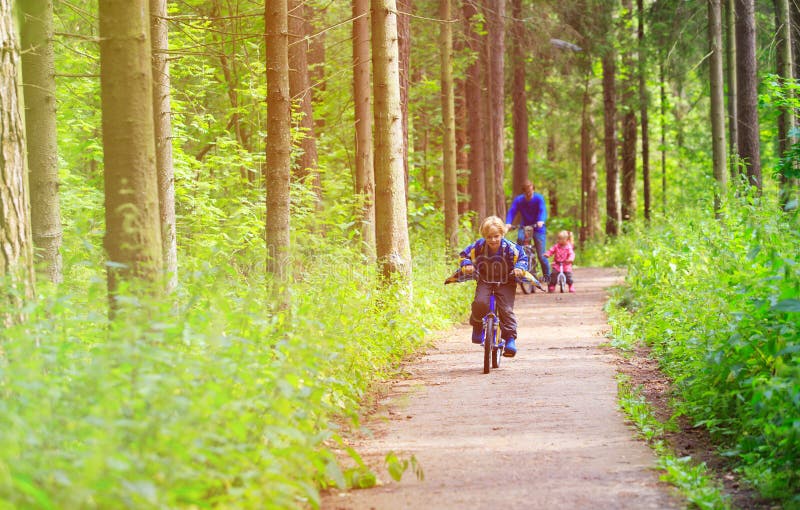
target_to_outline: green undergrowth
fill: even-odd
[[[669,224],[655,223],[648,228],[633,230],[602,250],[608,261],[627,265],[626,287],[612,297],[612,344],[621,347],[643,342],[649,346],[665,374],[674,382],[676,414],[686,416],[694,425],[707,427],[722,454],[730,459],[736,468],[765,497],[775,499],[787,508],[800,507],[800,248],[800,234],[797,209],[787,212],[758,204],[759,200],[732,199],[721,220],[700,213],[675,215]]]
[[[617,379],[620,405],[627,417],[636,427],[639,434],[655,452],[658,457],[657,465],[663,472],[661,479],[675,486],[680,494],[695,508],[721,510],[730,508],[729,502],[720,489],[704,463],[696,463],[689,457],[677,457],[665,440],[665,431],[671,425],[661,423],[655,415],[652,408],[641,393],[641,388],[633,387],[628,376],[619,375]]]
[[[423,253],[424,242],[415,243],[413,290],[410,299],[401,286],[379,286],[374,264],[368,263],[350,237],[353,226],[321,225],[329,231],[317,241],[297,242],[290,310],[281,310],[269,297],[257,232],[263,225],[243,202],[234,222],[242,232],[227,239],[219,233],[235,231],[224,227],[193,230],[191,248],[183,247],[179,289],[173,296],[155,302],[124,297],[122,319],[109,323],[101,252],[95,248],[102,231],[88,219],[71,224],[65,240],[65,282],[57,289],[40,286],[36,301],[26,309],[26,321],[3,331],[0,343],[0,509],[135,508],[317,508],[320,487],[353,483],[353,475],[342,471],[334,454],[342,445],[340,425],[358,426],[358,409],[370,384],[392,376],[399,362],[431,341],[433,331],[444,329],[466,313],[469,287],[441,285],[454,265],[440,254]],[[418,470],[415,459],[386,458],[392,474]],[[194,221],[216,222],[207,210]]]

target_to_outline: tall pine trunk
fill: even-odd
[[[24,318],[19,314],[23,303],[33,295],[34,286],[33,265],[33,245],[29,212],[28,184],[25,163],[25,144],[23,122],[21,116],[18,89],[19,48],[12,13],[11,0],[0,0],[0,88],[0,164],[0,202],[2,206],[0,214],[0,277],[4,290],[0,299],[0,320],[5,327]]]
[[[523,184],[529,179],[528,152],[528,118],[526,88],[526,54],[523,46],[524,36],[524,25],[522,19],[522,0],[512,0],[512,17],[514,25],[514,37],[512,41],[512,50],[513,72],[512,89],[513,107],[512,111],[513,135],[513,168],[512,173],[513,177],[512,196],[523,192]]]
[[[410,21],[413,8],[413,0],[396,0],[397,16],[397,25],[400,95],[402,118],[404,183],[406,197],[408,193],[409,175],[409,92],[410,82],[411,28]]]
[[[483,116],[484,109],[482,105],[484,96],[480,87],[483,82],[481,60],[481,44],[480,37],[476,31],[477,16],[478,12],[473,0],[464,0],[462,10],[465,20],[465,36],[468,47],[474,57],[467,70],[467,77],[465,85],[465,99],[467,106],[467,132],[469,179],[470,209],[476,213],[477,221],[481,221],[487,215],[485,179],[485,147],[482,126],[484,125]]]
[[[633,51],[633,38],[627,27],[632,27],[633,13],[632,0],[624,0],[623,5],[625,13],[621,29],[624,51],[623,55],[624,73],[621,84],[623,88],[621,100],[622,114],[622,189],[622,221],[630,221],[635,218],[637,205],[636,178],[637,121],[636,116],[636,75]]]
[[[443,194],[445,225],[445,234],[449,248],[457,253],[458,245],[458,215],[456,169],[455,108],[453,77],[453,37],[451,20],[451,0],[440,0],[439,18],[445,21],[440,29],[441,91],[443,134]]]
[[[740,159],[744,166],[748,184],[755,187],[760,193],[762,187],[762,176],[761,172],[757,89],[758,83],[756,53],[755,9],[754,0],[736,0],[736,23],[737,71],[738,146]]]
[[[178,281],[177,274],[178,270],[174,178],[170,99],[170,76],[167,56],[169,51],[166,0],[150,0],[151,18],[151,33],[153,88],[153,103],[155,146],[162,247],[163,267],[167,276],[166,285],[167,292],[173,291],[177,286]]]
[[[722,12],[720,0],[708,0],[708,22],[710,59],[709,63],[710,79],[710,116],[712,135],[713,172],[717,185],[715,193],[714,211],[718,213],[721,205],[721,197],[725,192],[727,184],[724,95],[723,84],[722,26],[721,22]]]
[[[288,293],[284,291],[290,275],[289,259],[290,247],[290,202],[289,185],[290,181],[291,125],[291,104],[289,88],[288,41],[288,7],[287,0],[267,0],[265,4],[265,24],[267,92],[266,195],[266,220],[267,272],[273,275],[281,306],[288,306]]]
[[[616,55],[613,49],[609,49],[602,57],[604,110],[604,135],[606,182],[606,214],[605,231],[607,236],[615,236],[619,233],[620,209],[617,190],[618,186],[617,146],[616,133],[616,68],[615,61]]]
[[[592,97],[590,90],[591,69],[588,69],[583,97],[583,102],[581,128],[581,173],[582,177],[581,196],[581,221],[580,242],[582,243],[590,239],[594,239],[600,230],[599,223],[598,193],[597,184],[597,156],[594,138],[594,120],[592,112]]]
[[[354,89],[356,174],[355,179],[356,194],[360,197],[360,211],[358,215],[360,226],[362,250],[368,260],[375,262],[375,195],[373,160],[372,118],[370,66],[369,0],[353,0],[353,57]]]
[[[726,46],[725,50],[726,64],[728,120],[729,156],[730,178],[737,179],[738,173],[736,159],[738,156],[738,139],[737,76],[735,22],[735,0],[724,0],[725,14],[725,22]]]
[[[650,166],[649,127],[649,117],[648,113],[649,99],[646,76],[648,59],[645,39],[644,20],[645,16],[643,0],[637,0],[638,24],[638,63],[639,97],[641,132],[642,164],[642,170],[644,217],[648,222],[651,218],[651,189]]]
[[[481,130],[484,147],[484,171],[486,215],[496,215],[498,211],[496,200],[497,196],[495,192],[496,183],[495,162],[496,155],[495,148],[495,137],[493,117],[493,98],[495,82],[492,78],[490,35],[486,31],[487,21],[483,23],[483,33],[480,38],[481,46],[480,54],[482,83],[481,96],[482,100],[480,104],[482,119]],[[489,19],[489,10],[493,9],[491,0],[481,0],[484,21]]]
[[[99,7],[102,119],[106,227],[105,246],[110,262],[108,269],[108,286],[112,304],[111,316],[117,311],[116,295],[122,281],[133,282],[136,287],[143,283],[145,290],[157,292],[158,288],[151,285],[161,280],[163,264],[153,117],[153,90],[149,6],[147,0],[100,0]]]
[[[777,49],[776,54],[776,71],[784,86],[793,82],[792,75],[793,66],[791,25],[789,0],[774,0],[776,15]],[[778,156],[783,157],[790,149],[797,139],[792,134],[795,125],[795,120],[792,107],[781,106],[778,121]],[[783,173],[778,173],[779,185],[779,202],[783,207],[791,200],[793,192],[793,183],[791,178],[786,178]],[[787,92],[789,101],[793,100],[793,93]]]
[[[318,207],[321,199],[321,185],[317,165],[318,158],[312,102],[312,90],[308,62],[308,43],[305,39],[309,25],[306,20],[310,7],[300,0],[290,0],[290,9],[288,26],[292,39],[289,43],[289,79],[290,93],[298,125],[294,128],[300,133],[299,142],[300,154],[295,164],[295,175],[301,179],[311,176],[311,186],[317,201]]]
[[[504,151],[505,145],[505,81],[504,77],[505,59],[505,0],[489,0],[490,4],[488,11],[489,41],[489,75],[491,86],[488,96],[491,114],[490,119],[492,126],[492,152],[493,176],[495,203],[494,213],[504,218],[506,210],[504,189],[505,159]]]
[[[403,134],[398,55],[397,9],[395,0],[371,0],[374,112],[376,209],[376,239],[377,255],[383,277],[388,280],[394,277],[399,277],[410,285],[411,263],[404,181],[403,148]]]
[[[30,189],[30,220],[37,264],[49,280],[57,283],[62,281],[62,259],[60,251],[62,239],[58,176],[54,49],[53,44],[53,0],[26,0],[20,4],[22,11],[22,25],[21,30],[23,87],[26,107],[25,118]]]

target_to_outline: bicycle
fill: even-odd
[[[482,318],[483,334],[484,357],[483,362],[483,374],[489,374],[492,368],[496,369],[499,368],[505,347],[505,341],[499,336],[499,317],[496,312],[496,301],[495,292],[499,285],[506,283],[502,281],[483,281],[490,285],[489,306],[489,310],[486,315]],[[478,272],[476,271],[468,275],[463,273],[460,267],[456,272],[445,280],[445,284],[474,280],[478,280]],[[543,290],[538,281],[527,271],[523,278],[515,278],[519,281],[532,278],[540,290]],[[513,272],[508,275],[513,277]]]
[[[564,289],[567,284],[566,276],[563,270],[564,262],[553,261],[555,262],[553,264],[558,266],[557,284],[561,293],[564,293]]]
[[[533,226],[524,226],[524,235],[522,241],[518,245],[522,247],[528,259],[529,271],[532,275],[536,274],[538,259],[536,251],[533,245]],[[533,282],[525,280],[527,281],[520,281],[520,288],[524,294],[530,294],[535,292],[536,285]],[[511,225],[510,232],[520,228],[520,225]]]

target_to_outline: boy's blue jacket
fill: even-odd
[[[493,281],[505,280],[515,267],[527,272],[528,266],[528,260],[523,249],[514,243],[506,239],[502,239],[496,255],[488,256],[485,239],[481,238],[471,244],[460,253],[462,267],[466,265],[474,265],[481,275],[481,279]]]

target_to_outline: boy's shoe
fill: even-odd
[[[515,344],[515,338],[510,338],[505,340],[505,345],[503,353],[503,357],[514,357],[517,351]]]
[[[555,291],[555,286],[553,285],[548,285],[548,293],[554,293]]]
[[[477,344],[483,344],[484,338],[484,332],[482,328],[479,329],[474,327],[473,329],[472,336],[472,343]]]
[[[569,293],[575,293],[574,285],[570,284],[568,288]]]

